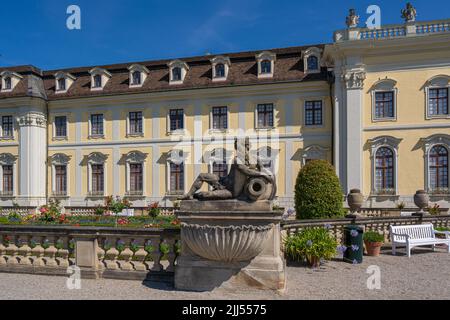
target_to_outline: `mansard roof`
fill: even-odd
[[[13,92],[6,94],[0,94],[0,99],[11,97],[29,96],[28,84],[29,80],[26,75],[32,75],[42,79],[48,100],[57,100],[75,98],[122,94],[133,93],[162,92],[167,91],[235,86],[307,81],[318,81],[327,79],[325,67],[320,74],[307,75],[304,71],[302,52],[311,47],[317,47],[324,50],[325,45],[305,46],[225,54],[218,54],[213,56],[223,56],[229,58],[232,64],[227,80],[219,83],[212,81],[211,55],[183,58],[178,59],[188,64],[189,70],[183,83],[179,85],[169,85],[169,69],[167,65],[172,59],[141,62],[134,62],[100,66],[95,66],[108,71],[112,76],[101,92],[90,91],[91,76],[89,71],[93,70],[93,66],[44,71],[32,66],[24,66],[0,68],[0,72],[7,70],[13,71],[24,76]],[[276,54],[276,59],[273,78],[267,79],[258,79],[256,55],[265,51],[269,51]],[[141,65],[149,70],[148,77],[144,85],[138,88],[129,88],[129,67],[135,64]],[[55,94],[55,77],[56,72],[65,72],[73,75],[76,79],[67,93],[61,93]]]

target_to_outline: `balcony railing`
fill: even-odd
[[[416,36],[423,36],[432,34],[445,33],[450,32],[450,19],[438,20],[426,22],[416,22],[404,24],[390,25],[383,26],[377,29],[361,28],[348,28],[350,29],[336,31],[334,37],[336,42],[360,40],[378,40]]]
[[[11,191],[7,191],[4,190],[0,191],[0,197],[13,197],[13,193],[12,189]]]
[[[104,191],[91,191],[89,192],[88,193],[88,197],[105,197]]]
[[[66,197],[68,196],[67,191],[53,191],[52,194],[53,197]]]
[[[143,196],[143,190],[135,190],[131,191],[127,191],[126,193],[126,196],[133,197],[139,197]]]

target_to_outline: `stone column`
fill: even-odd
[[[342,78],[345,88],[344,96],[346,101],[345,116],[346,136],[345,134],[346,154],[346,160],[345,169],[347,177],[347,182],[345,188],[346,194],[352,189],[362,189],[362,155],[363,157],[362,142],[363,108],[364,108],[363,99],[364,95],[363,91],[364,81],[366,77],[364,65],[360,64],[355,64],[354,66],[346,68],[343,73]]]
[[[19,133],[19,186],[18,201],[19,205],[24,206],[36,207],[45,204],[46,200],[47,170],[46,171],[47,145],[47,118],[42,107],[38,109],[22,111],[18,117]]]

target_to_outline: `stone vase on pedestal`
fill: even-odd
[[[233,290],[250,287],[254,288],[283,291],[285,287],[285,263],[281,250],[281,230],[280,225],[282,212],[272,211],[272,205],[270,201],[259,201],[250,205],[236,200],[227,200],[202,203],[201,201],[183,201],[178,216],[182,224],[181,237],[181,254],[178,258],[175,273],[175,287],[180,290],[209,291],[219,287]]]
[[[348,195],[347,198],[347,202],[350,208],[350,214],[347,215],[347,217],[354,218],[360,216],[358,212],[361,208],[364,202],[364,197],[359,189],[352,189]]]
[[[430,199],[430,198],[428,194],[425,190],[419,190],[415,193],[414,197],[414,201],[415,205],[421,210],[417,213],[420,215],[424,215],[426,214],[424,210],[424,209],[428,207]]]

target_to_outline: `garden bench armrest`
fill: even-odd
[[[406,238],[404,239],[409,240],[410,236],[406,234],[391,233],[392,236],[396,236]]]

